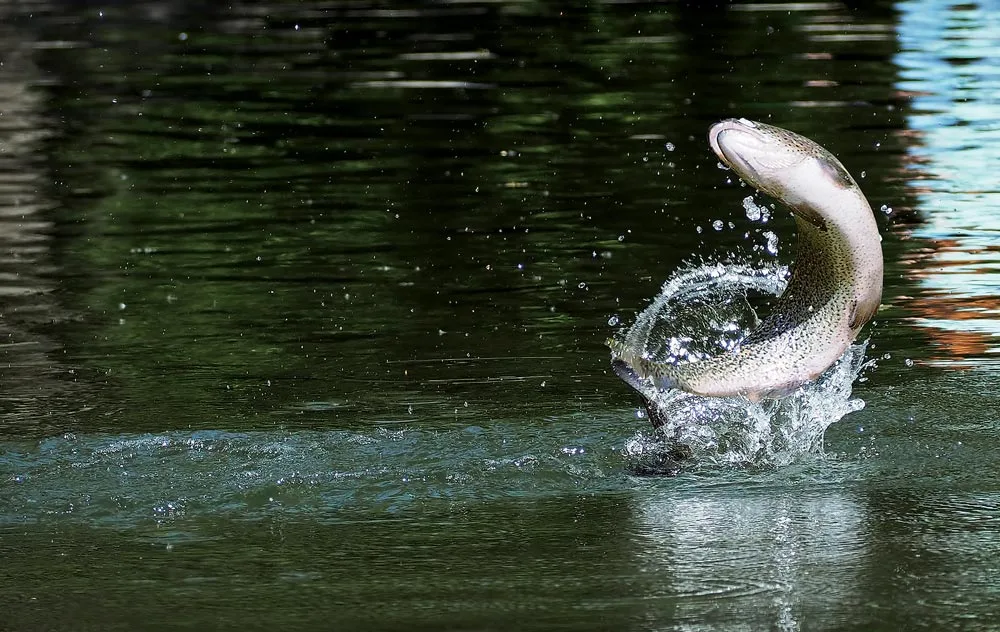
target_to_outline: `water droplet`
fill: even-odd
[[[753,196],[746,196],[742,201],[743,209],[744,207],[746,217],[752,221],[759,221],[763,214],[763,208],[754,203]]]
[[[907,358],[904,360],[904,364],[908,367],[910,367],[914,366],[914,362],[911,358]]]
[[[712,227],[717,231],[722,231],[725,226],[724,222],[721,220],[716,219],[712,223]]]
[[[773,231],[765,231],[763,234],[767,241],[765,247],[768,253],[772,255],[777,255],[779,248],[779,238]]]
[[[669,152],[671,152],[675,150],[675,145],[671,142],[667,142],[665,145],[665,149]]]
[[[866,171],[862,170],[864,171],[861,171],[860,176],[862,179],[866,178]]]
[[[882,212],[886,215],[890,215],[893,211],[892,207],[889,206],[885,204],[881,205],[880,210]]]
[[[618,325],[620,321],[618,316],[617,315],[613,315],[609,318],[608,323],[608,325],[613,327],[614,326]]]

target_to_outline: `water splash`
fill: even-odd
[[[825,430],[845,415],[864,408],[864,400],[851,397],[853,383],[865,366],[866,341],[849,347],[842,357],[814,382],[803,386],[784,398],[753,402],[741,397],[705,397],[678,390],[661,391],[644,379],[635,385],[644,399],[660,439],[665,438],[673,445],[684,445],[699,461],[742,466],[784,466],[806,453],[822,453]],[[731,351],[760,321],[748,297],[752,295],[778,296],[787,284],[788,268],[777,264],[703,262],[682,267],[665,282],[659,294],[629,329],[612,341],[613,358],[626,354],[646,357],[658,362],[688,362]],[[650,441],[638,438],[625,446],[625,454],[633,457],[656,450]]]

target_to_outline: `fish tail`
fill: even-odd
[[[651,385],[660,390],[683,389],[681,376],[674,365],[656,363],[644,358],[625,357],[615,357],[612,362],[612,368],[621,379],[638,390],[643,390],[639,387]]]
[[[609,347],[614,357],[619,358],[631,355],[628,351],[624,342],[613,337],[610,337],[605,340],[605,345]]]

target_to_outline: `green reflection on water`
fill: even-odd
[[[742,190],[718,170],[703,138],[709,122],[732,115],[771,120],[814,138],[838,154],[873,199],[913,208],[900,168],[906,101],[895,90],[893,14],[821,4],[781,7],[606,4],[587,6],[528,2],[382,6],[291,3],[189,9],[167,3],[101,9],[41,5],[4,23],[3,113],[42,134],[12,146],[16,161],[0,165],[2,184],[28,173],[44,184],[15,190],[38,209],[4,215],[4,278],[38,291],[7,300],[2,324],[16,345],[5,349],[0,452],[2,593],[9,596],[0,626],[81,629],[199,627],[530,628],[861,629],[932,621],[943,629],[969,613],[992,612],[986,576],[996,538],[975,526],[988,517],[991,417],[971,395],[989,390],[979,375],[946,383],[900,367],[921,349],[896,299],[913,288],[899,273],[912,245],[886,230],[887,301],[875,347],[894,352],[860,392],[870,407],[830,429],[829,458],[776,472],[700,471],[673,481],[631,478],[626,449],[646,427],[627,388],[607,372],[608,320],[629,321],[681,259],[702,253],[752,249],[770,229],[790,244],[793,224],[782,213],[764,227],[742,217]],[[948,586],[968,577],[964,602],[948,606]],[[932,431],[955,418],[969,423],[960,435]],[[6,96],[24,90],[41,97],[37,107]],[[949,386],[949,405],[928,395]],[[901,586],[923,590],[919,604]]]

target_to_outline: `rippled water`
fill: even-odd
[[[2,629],[732,629],[991,629],[1000,609],[995,589],[997,472],[995,200],[997,16],[991,3],[596,3],[588,7],[507,2],[393,4],[282,2],[207,6],[173,2],[100,5],[37,1],[0,4],[0,584]],[[841,157],[878,210],[886,257],[886,292],[866,353],[878,363],[853,385],[866,406],[828,427],[823,452],[762,469],[708,462],[672,478],[634,475],[657,437],[633,393],[610,370],[605,339],[637,315],[684,259],[743,256],[790,265],[794,222],[779,208],[765,222],[745,216],[746,191],[718,168],[704,138],[709,124],[730,115],[768,121],[812,137]]]

